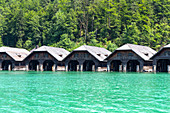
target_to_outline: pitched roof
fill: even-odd
[[[160,49],[157,53],[153,55],[150,59],[152,59],[162,51],[163,49],[170,48],[170,44],[169,44],[165,46]]]
[[[167,45],[162,48],[170,48],[170,44]]]
[[[78,48],[72,51],[70,54],[73,52],[78,51],[86,51],[90,53],[92,55],[97,59],[100,61],[104,61],[105,58],[111,54],[111,52],[104,48],[92,46],[84,45],[83,45]]]
[[[130,50],[134,52],[138,55],[144,60],[146,61],[150,59],[155,53],[156,55],[156,51],[152,49],[149,47],[140,45],[130,44],[126,44],[116,49],[107,59],[113,54],[117,51],[128,50]]]
[[[29,53],[30,52],[25,49],[18,48],[6,47],[0,47],[0,52],[5,52],[6,53],[16,61],[22,61]]]
[[[59,61],[61,61],[71,52],[69,52],[66,50],[62,48],[51,47],[47,46],[41,46],[40,48],[34,49],[32,50],[30,54],[32,54],[34,52],[44,52],[44,51],[49,53],[50,54]]]

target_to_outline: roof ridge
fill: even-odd
[[[1,53],[2,51],[9,52],[30,52],[28,50],[23,48],[10,47],[6,47],[2,46],[4,47],[0,47],[1,51],[0,49]]]
[[[23,48],[11,47],[4,46],[0,47],[1,48],[7,48],[18,49],[22,49],[27,50]]]
[[[99,47],[95,46],[85,45],[84,46],[96,48],[105,49],[104,47]],[[80,45],[80,47],[81,47],[81,46]],[[106,48],[106,50],[107,50],[107,49]]]
[[[47,46],[42,46],[36,49],[43,48],[44,47],[45,49],[52,48],[57,49],[61,49],[66,50],[63,48],[57,47]]]

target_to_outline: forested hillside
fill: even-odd
[[[169,43],[170,43],[170,0],[0,0],[0,46],[7,46],[23,48],[30,50],[35,47],[36,44],[40,46],[45,45],[65,48],[70,51],[75,48],[79,46],[84,44],[97,46],[104,47],[112,51],[116,48],[126,43],[139,44],[149,46],[157,50],[161,47]]]

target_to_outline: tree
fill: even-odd
[[[104,47],[112,51],[117,47],[115,46],[120,46],[126,43],[139,44],[149,46],[157,50],[170,42],[169,29],[169,22],[170,24],[169,15],[170,9],[168,0],[148,0],[150,1],[142,0],[100,0],[10,0],[6,1],[4,0],[0,0],[0,46],[5,45],[3,46],[22,47],[30,50],[37,45],[53,45],[66,48],[66,49],[71,50],[84,44],[102,47]]]

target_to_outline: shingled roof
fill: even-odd
[[[32,50],[30,54],[32,54],[34,52],[48,52],[50,54],[59,61],[61,61],[71,52],[69,52],[66,50],[62,48],[51,47],[47,46],[41,46],[40,48],[34,49]]]
[[[4,53],[5,52],[6,53],[12,58],[16,61],[22,61],[29,53],[30,52],[25,49],[16,48],[8,47],[0,47],[0,53]]]
[[[157,53],[153,55],[150,59],[152,59],[162,51],[163,49],[170,48],[170,44],[169,44],[165,46],[160,49]]]
[[[126,50],[124,51],[129,50],[130,50],[134,52],[144,60],[146,60],[144,61],[150,60],[151,57],[155,54],[156,54],[156,51],[152,49],[149,47],[140,45],[130,44],[126,44],[116,49],[107,59],[111,56],[117,51],[121,51]]]
[[[87,51],[88,52],[98,60],[100,61],[104,61],[105,58],[111,54],[111,52],[104,48],[92,46],[84,45],[83,45],[78,48],[74,50],[69,54],[72,54],[73,52],[80,51]]]

